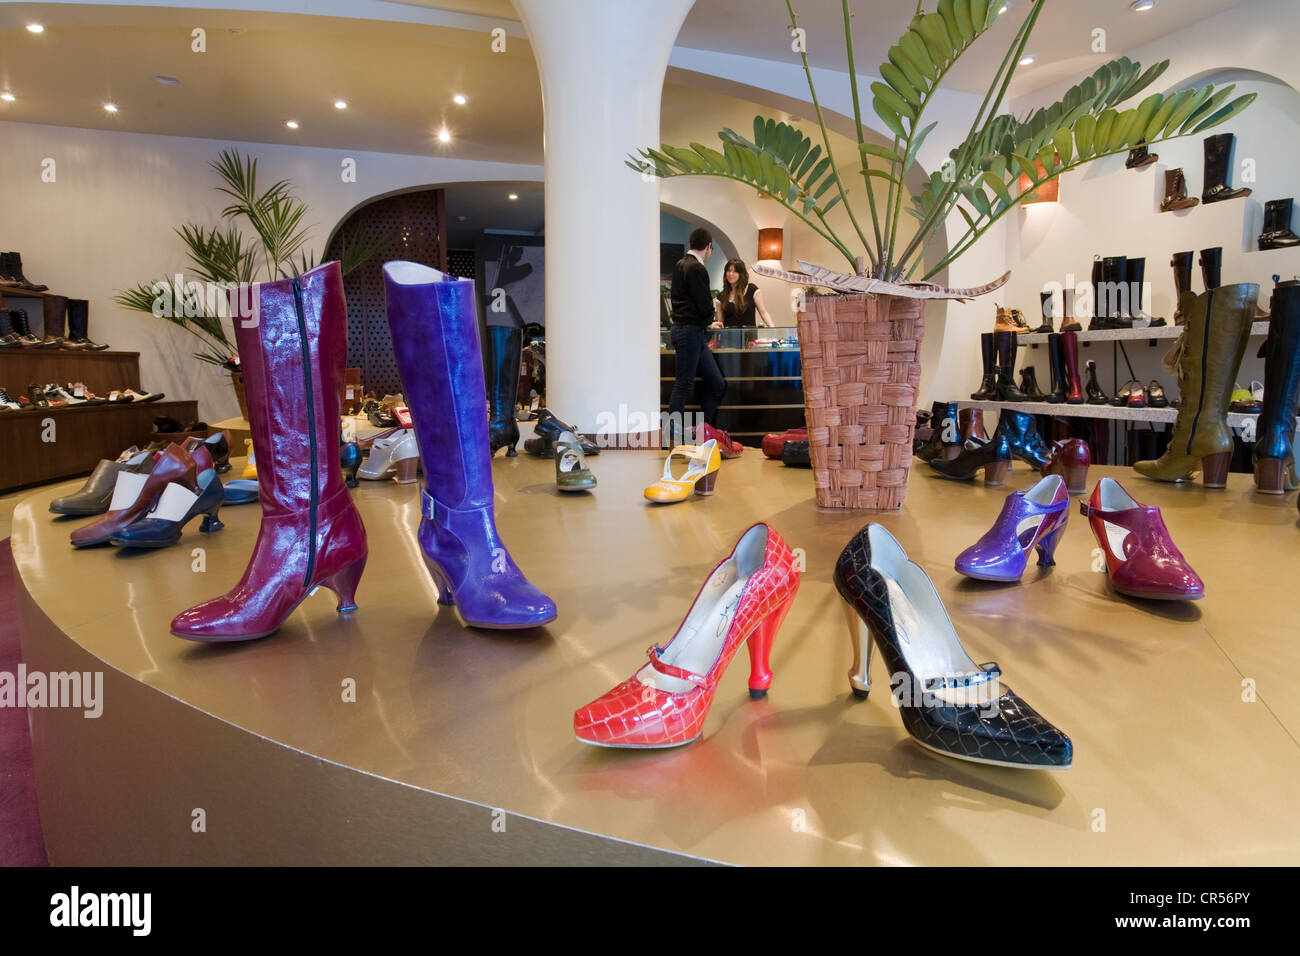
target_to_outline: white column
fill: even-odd
[[[589,0],[514,0],[538,62],[544,103],[547,379],[547,404],[560,416],[588,433],[605,424],[618,433],[651,431],[658,427],[659,391],[658,324],[659,188],[624,165],[628,153],[660,142],[660,105],[667,62],[680,28],[695,0],[658,0],[654,4]]]

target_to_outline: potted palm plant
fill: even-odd
[[[188,282],[161,280],[121,291],[113,298],[120,306],[164,319],[198,338],[202,348],[192,355],[198,361],[230,370],[242,417],[247,418],[242,375],[233,338],[224,290],[264,280],[271,281],[300,274],[315,266],[315,256],[306,251],[312,227],[305,222],[309,207],[294,195],[289,180],[281,180],[263,188],[259,183],[257,159],[226,149],[210,165],[222,183],[216,188],[232,200],[221,212],[222,223],[207,227],[186,222],[175,230],[185,247],[189,263]],[[384,238],[364,240],[359,233],[344,240],[339,258],[344,276],[380,250]],[[252,229],[253,241],[244,236],[244,225]]]
[[[842,0],[847,61],[859,154],[852,177],[837,166],[806,54],[801,54],[820,135],[818,144],[790,124],[755,116],[752,140],[726,128],[719,132],[720,150],[698,143],[642,149],[627,159],[632,169],[659,177],[714,176],[741,181],[777,201],[842,254],[851,271],[842,272],[800,261],[795,272],[755,265],[758,274],[830,288],[836,295],[811,299],[798,317],[807,421],[818,505],[834,508],[897,509],[905,497],[920,375],[918,356],[924,328],[925,299],[970,299],[1001,287],[1011,274],[978,288],[946,289],[931,281],[1027,196],[1058,176],[1095,160],[1201,132],[1227,121],[1249,106],[1255,94],[1232,97],[1233,85],[1217,90],[1210,84],[1169,94],[1151,93],[1134,106],[1122,108],[1167,70],[1168,60],[1146,69],[1124,56],[1107,63],[1069,90],[1061,99],[1022,118],[999,111],[1044,2],[1032,2],[963,138],[918,192],[907,188],[906,179],[936,122],[925,123],[926,111],[950,68],[987,32],[1004,9],[1001,0],[939,0],[932,13],[921,0],[906,31],[877,70],[880,80],[870,83],[871,109],[893,136],[890,145],[868,142],[854,62],[849,1]],[[929,255],[955,210],[963,222],[942,255]],[[842,204],[852,234],[838,232],[826,215]],[[850,198],[855,177],[862,176],[867,204],[866,214]],[[899,233],[904,213],[919,223],[910,237]],[[886,188],[883,203],[871,187],[875,179]],[[799,24],[791,0],[786,0],[793,28]]]

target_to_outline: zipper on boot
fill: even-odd
[[[303,587],[311,586],[316,554],[318,492],[318,474],[314,390],[312,381],[310,349],[308,341],[301,281],[299,277],[294,277],[292,282],[302,357],[308,421],[308,439],[311,475],[309,499],[309,547],[307,568]]]

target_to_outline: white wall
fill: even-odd
[[[20,250],[27,277],[70,297],[90,300],[90,337],[121,350],[141,351],[142,386],[179,398],[198,399],[200,416],[213,422],[239,413],[228,375],[192,359],[192,337],[161,320],[122,309],[111,301],[116,291],[180,271],[185,263],[183,246],[172,230],[185,221],[214,225],[224,202],[214,188],[217,178],[207,164],[224,148],[235,147],[260,159],[259,174],[267,184],[284,177],[292,180],[297,195],[307,203],[317,258],[334,226],[349,210],[375,196],[410,187],[481,180],[541,181],[542,167],[350,151],[240,143],[25,124],[5,123],[0,182],[0,231],[5,249]],[[343,183],[341,162],[346,156],[356,159],[357,182]],[[56,182],[41,181],[42,160],[55,159]],[[0,383],[11,389],[25,387],[24,383]]]

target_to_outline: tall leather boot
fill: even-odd
[[[520,438],[515,411],[522,356],[522,330],[514,327],[489,325],[487,329],[489,342],[489,357],[488,372],[490,380],[488,394],[490,413],[490,449],[492,456],[502,447],[507,448],[507,457],[517,457],[516,446]]]
[[[1081,325],[1074,316],[1075,290],[1066,288],[1062,293],[1063,303],[1063,314],[1060,332],[1078,332],[1083,330]]]
[[[16,252],[8,252],[0,255],[0,277],[8,280],[23,290],[40,292],[49,290],[46,284],[36,284],[25,278],[20,253]]]
[[[1131,307],[1127,271],[1127,257],[1120,256],[1103,258],[1103,290],[1108,299],[1105,313],[1109,320],[1108,328],[1125,329],[1133,327],[1133,320],[1130,314]]]
[[[1051,392],[1045,396],[1044,401],[1053,404],[1065,403],[1067,390],[1063,354],[1060,334],[1051,334],[1048,338],[1048,353],[1051,387]]]
[[[38,347],[45,349],[56,349],[61,347],[64,341],[64,326],[69,300],[63,296],[46,295],[42,301],[43,323],[43,340]]]
[[[1164,196],[1160,204],[1160,208],[1162,212],[1178,211],[1196,206],[1200,203],[1199,197],[1188,197],[1186,191],[1186,184],[1183,169],[1166,170]]]
[[[1049,447],[1038,432],[1035,416],[1029,413],[1004,409],[1000,414],[998,425],[992,438],[995,442],[1005,436],[1012,455],[1026,462],[1036,469],[1041,469],[1049,462],[1051,455]]]
[[[1099,256],[1095,256],[1092,266],[1091,283],[1093,295],[1092,316],[1088,326],[1088,331],[1099,331],[1113,328],[1106,306],[1109,298],[1104,296],[1104,285],[1105,276],[1103,260]]]
[[[0,349],[22,348],[24,345],[16,331],[16,325],[11,320],[11,310],[0,308]]]
[[[1257,423],[1254,462],[1256,489],[1261,493],[1278,495],[1300,488],[1296,470],[1293,445],[1300,388],[1300,280],[1293,279],[1276,284],[1271,299],[1269,332],[1265,344],[1265,371],[1262,407]]]
[[[959,428],[958,402],[937,402],[932,405],[930,424],[932,431],[930,439],[917,451],[916,456],[927,463],[937,457],[954,458],[960,453],[962,440]]]
[[[978,408],[966,408],[959,411],[958,424],[960,438],[963,445],[968,442],[983,443],[990,439],[984,423],[983,410]]]
[[[997,381],[994,366],[994,333],[983,333],[980,337],[981,356],[983,369],[981,384],[976,392],[971,394],[971,399],[977,401],[993,401],[997,399]]]
[[[421,264],[397,261],[384,264],[388,316],[403,392],[410,410],[424,468],[418,541],[428,570],[439,589],[439,604],[453,605],[465,626],[501,629],[529,628],[555,620],[556,604],[528,581],[506,550],[495,526],[491,439],[482,401],[485,391],[473,280],[458,280]]]
[[[1167,321],[1162,317],[1154,317],[1145,311],[1144,301],[1145,295],[1145,258],[1136,258],[1127,260],[1127,277],[1129,285],[1129,295],[1132,306],[1131,313],[1136,327],[1167,327]]]
[[[69,299],[66,306],[68,334],[63,343],[64,348],[74,350],[100,351],[109,348],[107,344],[95,343],[88,338],[89,306],[88,300],[80,299]]]
[[[1078,371],[1078,341],[1076,332],[1061,333],[1060,341],[1062,358],[1066,373],[1065,379],[1066,389],[1065,404],[1084,404],[1084,394]]]
[[[1022,402],[1028,399],[1016,385],[1014,379],[1014,369],[1017,349],[1016,332],[996,332],[995,343],[997,349],[996,378],[996,401]]]
[[[1040,299],[1042,315],[1042,323],[1031,331],[1037,334],[1046,334],[1054,332],[1053,321],[1053,294],[1049,292],[1040,292]]]
[[[1205,173],[1203,183],[1202,202],[1206,204],[1236,198],[1249,196],[1253,191],[1249,188],[1240,188],[1234,189],[1228,186],[1230,178],[1232,155],[1235,137],[1231,132],[1208,136],[1204,141]]]
[[[14,333],[18,338],[21,347],[35,347],[42,344],[42,340],[32,333],[26,310],[21,309],[9,310],[9,321]]]
[[[1190,479],[1198,469],[1202,470],[1205,487],[1223,488],[1233,449],[1232,435],[1226,420],[1231,391],[1246,349],[1259,292],[1256,284],[1237,284],[1210,290],[1198,296],[1184,294],[1183,309],[1186,319],[1178,374],[1182,397],[1168,449],[1159,460],[1138,462],[1133,466],[1141,475],[1162,481],[1182,481]]]
[[[1293,247],[1300,244],[1300,238],[1290,229],[1293,207],[1293,198],[1269,201],[1265,204],[1264,223],[1258,242],[1258,249],[1263,250]]]
[[[233,323],[243,373],[262,512],[261,524],[251,559],[239,583],[228,593],[182,612],[171,623],[172,634],[190,640],[216,642],[250,640],[274,633],[302,601],[321,585],[335,592],[340,613],[356,609],[355,594],[368,555],[365,528],[350,496],[339,462],[341,397],[346,367],[346,308],[339,262],[328,262],[297,277],[254,285],[257,323],[240,316]],[[232,311],[238,306],[239,292],[230,292]]]
[[[1219,288],[1221,281],[1222,247],[1213,247],[1201,250],[1199,259],[1205,291],[1209,291]]]
[[[1174,325],[1183,325],[1185,321],[1182,310],[1182,302],[1184,294],[1190,292],[1193,260],[1193,251],[1174,253],[1171,262],[1176,293],[1175,298],[1176,305],[1174,317]]]

